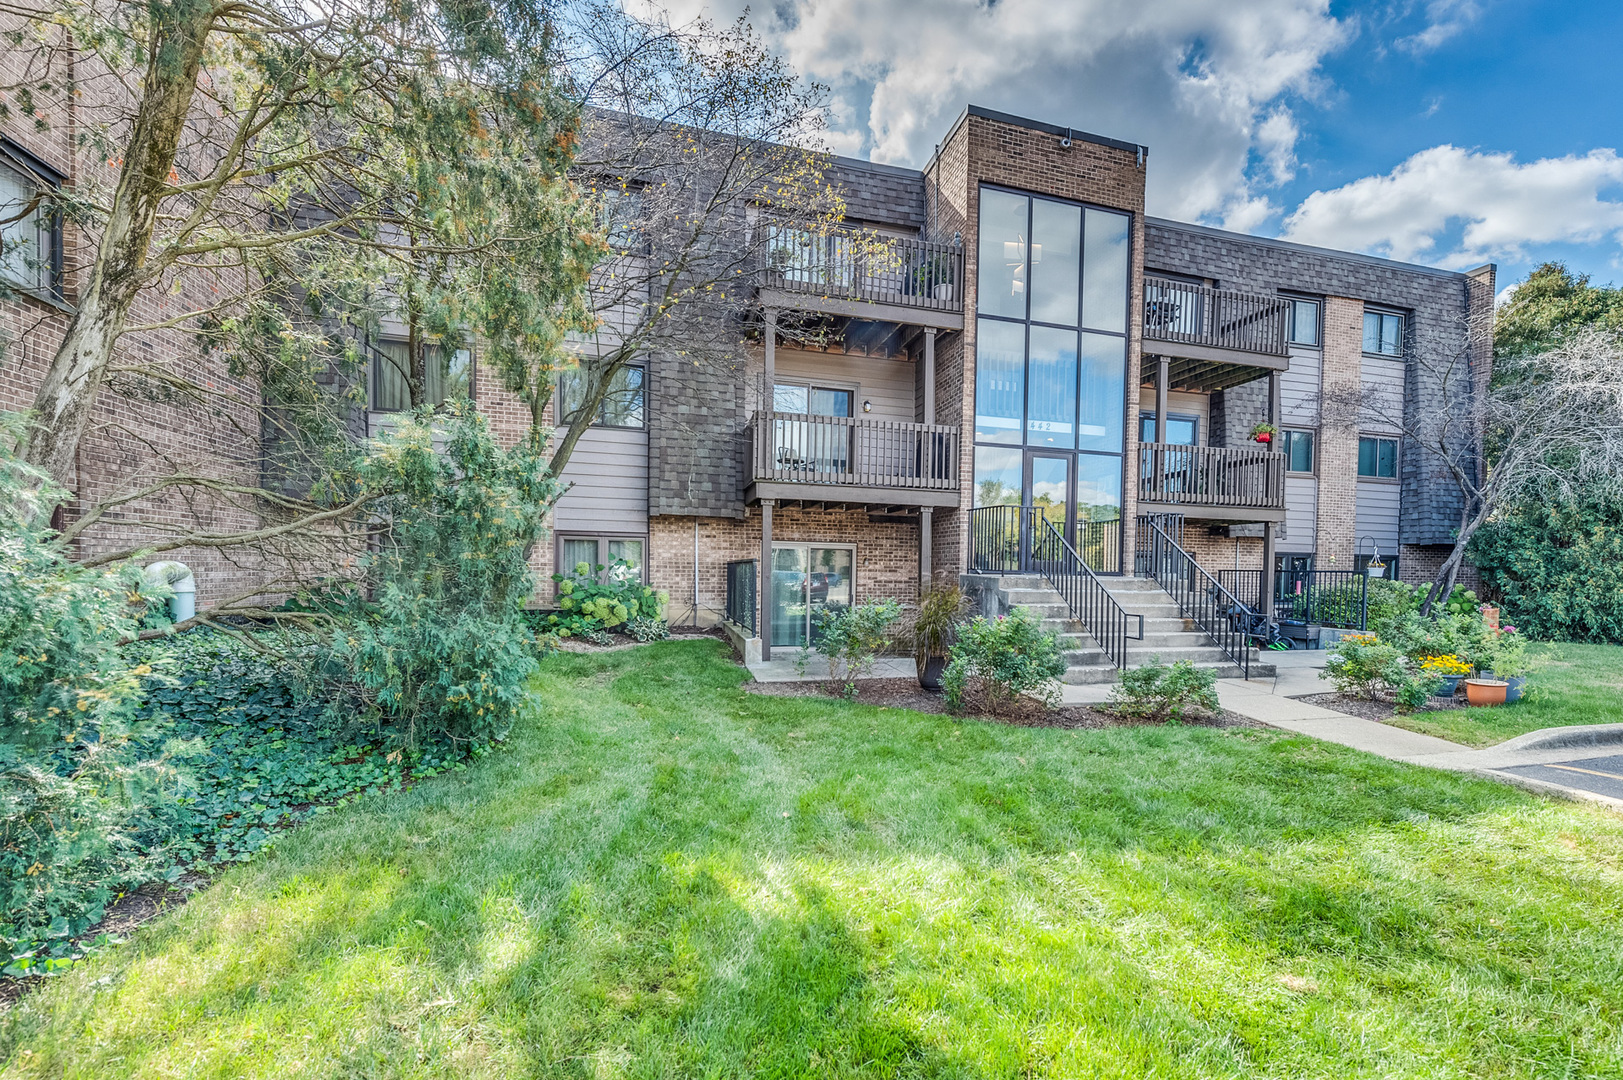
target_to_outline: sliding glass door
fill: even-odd
[[[801,544],[774,544],[772,556],[772,579],[769,614],[770,642],[773,647],[807,645],[816,639],[819,618],[824,612],[848,609],[854,601],[854,547]]]

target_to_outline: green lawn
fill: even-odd
[[[1607,645],[1553,644],[1536,647],[1535,654],[1545,662],[1529,679],[1530,694],[1511,706],[1470,708],[1395,717],[1389,722],[1408,729],[1476,747],[1493,745],[1522,734],[1549,727],[1623,722],[1623,647]]]
[[[1017,728],[824,701],[750,696],[714,641],[550,659],[536,687],[543,704],[506,749],[471,769],[331,815],[288,836],[272,855],[231,871],[182,910],[18,1004],[0,1027],[5,1075],[92,1077],[825,1077],[1620,1077],[1623,1069],[1623,818],[1594,807],[1542,800],[1505,786],[1394,764],[1331,745],[1256,730],[1183,727],[1084,732]]]

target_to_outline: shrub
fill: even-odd
[[[1402,651],[1392,644],[1380,641],[1374,634],[1346,635],[1327,651],[1325,670],[1321,677],[1331,680],[1338,693],[1377,701],[1382,693],[1402,684],[1409,677]]]
[[[1424,663],[1424,657],[1453,656],[1472,668],[1484,668],[1491,658],[1491,632],[1473,606],[1466,613],[1446,612],[1433,618],[1426,618],[1412,612],[1391,621],[1382,637],[1395,647],[1417,668]]]
[[[12,445],[20,426],[8,417],[0,435],[0,589],[0,906],[0,938],[8,958],[47,937],[62,943],[100,919],[103,906],[121,890],[153,877],[166,863],[166,848],[174,836],[179,777],[161,747],[142,757],[139,743],[158,744],[162,721],[136,715],[141,678],[151,672],[119,651],[119,640],[134,636],[147,609],[159,598],[135,568],[87,569],[69,563],[45,523],[67,494],[15,457]]]
[[[1528,500],[1483,526],[1472,540],[1470,552],[1486,587],[1498,597],[1505,618],[1532,639],[1609,643],[1623,642],[1623,499],[1599,494],[1576,504]]]
[[[1033,695],[1051,707],[1058,696],[1057,680],[1067,668],[1055,633],[1042,633],[1035,617],[1024,608],[1016,608],[1011,614],[994,618],[978,617],[961,627],[950,653],[950,662],[942,679],[948,705],[955,710],[961,709],[972,691],[981,694],[993,716],[1021,695]]]
[[[1513,626],[1505,625],[1490,636],[1486,657],[1485,667],[1500,678],[1512,678],[1526,675],[1532,670],[1533,662],[1528,653],[1527,638]]]
[[[668,624],[661,618],[637,615],[628,619],[624,628],[625,633],[638,642],[651,642],[669,639],[670,635]]]
[[[848,608],[824,611],[819,618],[814,649],[827,659],[830,678],[842,682],[848,695],[855,693],[855,681],[870,674],[880,652],[889,647],[893,627],[902,612],[901,605],[893,598],[856,604]]]
[[[1375,701],[1385,694],[1389,694],[1402,712],[1422,706],[1438,683],[1435,675],[1426,671],[1396,644],[1382,641],[1371,633],[1345,636],[1327,651],[1326,667],[1320,676],[1330,680],[1339,693]]]
[[[1198,667],[1188,660],[1180,660],[1169,666],[1162,663],[1158,655],[1142,666],[1123,671],[1119,682],[1110,693],[1110,705],[1114,711],[1129,718],[1157,721],[1180,721],[1190,714],[1215,714],[1221,709],[1215,689],[1216,671]]]
[[[516,717],[536,665],[532,637],[520,614],[534,587],[526,555],[542,533],[544,516],[560,488],[547,474],[542,444],[531,439],[505,451],[494,441],[485,419],[464,405],[452,405],[448,414],[423,410],[380,439],[363,463],[362,482],[376,489],[397,492],[379,505],[386,526],[369,567],[375,602],[351,601],[348,620],[335,632],[333,654],[341,676],[356,690],[367,711],[410,747],[427,731],[479,741],[501,737]],[[443,450],[436,450],[434,426],[449,415]]]
[[[546,626],[566,637],[592,629],[605,630],[620,626],[635,618],[659,620],[669,596],[642,583],[635,568],[626,560],[617,559],[609,566],[578,563],[570,575],[556,574],[551,576],[558,586],[560,615],[547,617]]]
[[[1417,610],[1425,595],[1425,587],[1417,588],[1392,579],[1377,578],[1368,580],[1366,629],[1378,635],[1384,634],[1393,621],[1404,615]]]

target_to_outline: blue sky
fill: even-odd
[[[756,0],[750,19],[800,72],[831,87],[829,144],[839,152],[916,167],[968,102],[1150,145],[1150,213],[1455,268],[1495,261],[1505,286],[1545,259],[1559,259],[1601,281],[1623,282],[1623,96],[1619,95],[1616,54],[1623,37],[1623,4],[1543,0],[768,0]],[[745,6],[738,0],[670,0],[674,16],[732,17]]]

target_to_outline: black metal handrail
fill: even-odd
[[[725,615],[728,621],[747,629],[753,637],[756,632],[756,585],[758,578],[756,560],[739,560],[726,563]]]
[[[1073,618],[1080,622],[1118,669],[1127,667],[1127,640],[1143,640],[1143,618],[1125,611],[1041,507],[997,505],[971,509],[969,565],[971,572],[1003,574],[1035,572],[1041,574],[1064,600]],[[1136,620],[1137,634],[1127,633],[1129,619]]]
[[[1308,624],[1365,631],[1368,623],[1368,577],[1363,571],[1349,570],[1284,570],[1276,574],[1272,611],[1276,620],[1292,620]],[[1242,598],[1256,610],[1267,610],[1262,601],[1262,570],[1226,570],[1217,572],[1220,582],[1234,595]]]
[[[1195,561],[1168,533],[1165,521],[1153,514],[1138,517],[1135,566],[1158,583],[1176,602],[1183,617],[1194,622],[1230,660],[1240,667],[1244,678],[1249,679],[1250,639],[1259,628],[1257,615]]]

